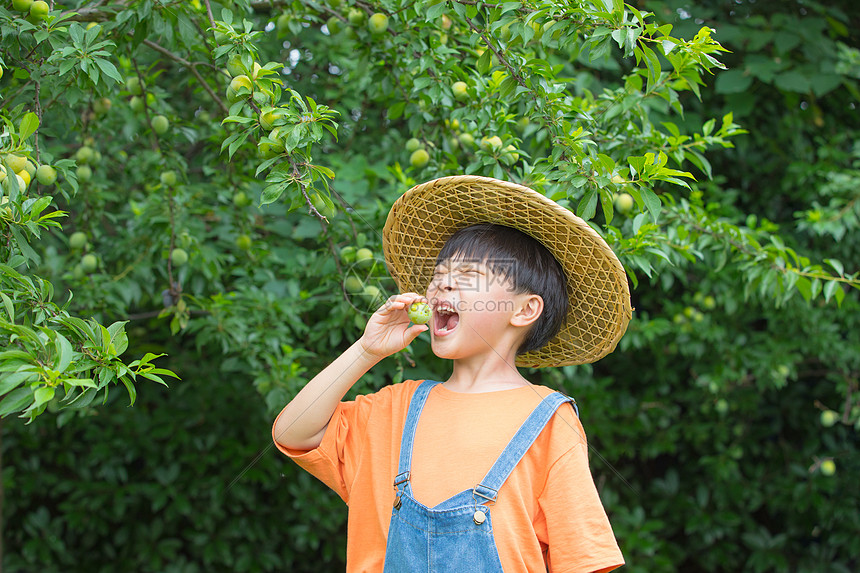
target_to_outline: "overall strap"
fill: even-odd
[[[404,427],[402,434],[398,469],[398,473],[394,481],[395,488],[400,484],[408,481],[410,477],[411,462],[414,439],[419,418],[425,404],[428,396],[433,387],[440,383],[439,381],[425,380],[418,387],[412,396]]]
[[[561,405],[567,402],[571,402],[578,417],[579,414],[575,400],[558,392],[553,392],[542,400],[525,421],[519,429],[486,475],[473,490],[473,496],[476,500],[480,497],[492,502],[496,499],[498,491],[516,466],[543,430],[546,425]]]

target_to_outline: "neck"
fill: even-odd
[[[469,393],[489,392],[510,389],[528,385],[528,381],[519,373],[515,364],[515,355],[507,358],[495,355],[491,357],[481,357],[481,359],[454,359],[453,364],[453,371],[451,376],[445,383],[445,387],[451,391]]]

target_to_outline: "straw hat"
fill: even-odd
[[[478,223],[495,223],[515,228],[532,236],[542,243],[561,264],[566,274],[569,305],[568,313],[559,333],[542,348],[520,355],[517,359],[517,366],[528,367],[559,366],[594,362],[612,352],[626,329],[632,313],[627,277],[621,264],[604,240],[583,220],[544,196],[524,186],[491,178],[475,176],[450,176],[420,184],[407,191],[395,202],[387,218],[383,233],[383,251],[388,269],[402,292],[425,292],[432,278],[436,258],[446,241],[459,229]]]

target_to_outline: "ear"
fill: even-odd
[[[510,323],[514,326],[530,326],[541,316],[544,306],[543,298],[536,294],[523,294],[517,301],[517,311],[512,315]]]

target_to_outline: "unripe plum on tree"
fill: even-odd
[[[32,18],[36,20],[42,20],[46,19],[50,9],[48,3],[43,0],[37,0],[32,3],[29,9],[29,13]]]
[[[368,268],[372,266],[374,261],[374,257],[373,253],[371,249],[365,247],[357,250],[355,256],[355,260],[358,266],[364,268]]]
[[[169,128],[169,121],[167,117],[163,115],[156,115],[151,122],[152,128],[155,133],[159,135],[166,133]]]
[[[171,187],[175,186],[177,182],[177,176],[174,170],[165,170],[160,175],[160,180],[162,184],[166,186]]]
[[[429,154],[426,150],[422,149],[418,149],[412,153],[410,157],[410,163],[413,168],[420,169],[424,167],[428,164],[430,158]]]
[[[83,271],[88,274],[93,272],[97,269],[98,265],[98,260],[95,255],[90,253],[83,256],[80,264]]]
[[[73,249],[78,250],[84,248],[87,242],[87,234],[81,231],[78,231],[73,233],[70,237],[69,242],[69,246]]]
[[[12,5],[15,10],[21,12],[29,12],[30,8],[33,3],[33,0],[13,0]]]
[[[184,249],[177,247],[172,250],[170,257],[171,261],[174,266],[182,266],[186,264],[188,260],[188,253]]]
[[[36,178],[40,184],[45,185],[51,185],[55,183],[57,179],[57,174],[56,170],[52,167],[48,165],[40,165],[36,171]]]
[[[364,24],[366,17],[366,13],[359,8],[354,7],[349,10],[347,17],[349,22],[354,26],[360,26]]]
[[[377,35],[384,33],[388,29],[389,20],[388,16],[382,13],[375,13],[369,18],[368,25],[368,29],[372,34]]]
[[[468,96],[467,89],[468,91],[468,85],[462,81],[458,81],[451,85],[452,92],[455,98],[459,100],[465,100]]]
[[[614,205],[617,211],[622,214],[628,214],[632,209],[634,204],[634,200],[632,196],[628,193],[621,193],[615,197],[614,201]]]
[[[820,418],[821,424],[825,427],[831,427],[837,423],[840,417],[836,411],[827,409],[821,413]]]

